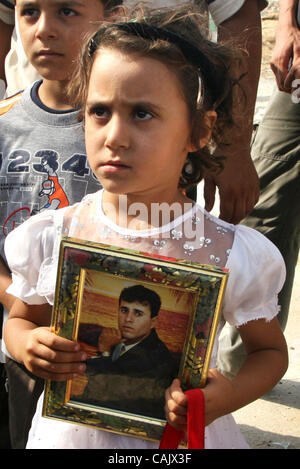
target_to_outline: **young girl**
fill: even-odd
[[[53,301],[60,234],[195,262],[226,267],[230,273],[222,311],[223,316],[218,329],[218,335],[226,321],[238,327],[248,354],[245,363],[234,380],[230,382],[216,370],[217,340],[213,351],[208,382],[204,389],[206,429],[206,448],[243,448],[247,447],[230,413],[258,398],[272,388],[284,374],[287,366],[287,354],[285,341],[277,322],[277,295],[283,284],[285,273],[281,256],[275,247],[260,234],[243,226],[233,226],[211,216],[185,196],[185,190],[200,180],[204,173],[215,170],[220,165],[209,153],[210,146],[227,133],[232,122],[233,82],[229,70],[234,61],[228,48],[211,42],[202,35],[200,21],[195,14],[171,13],[161,11],[114,24],[106,23],[86,46],[74,85],[73,94],[81,104],[84,117],[87,152],[91,168],[105,189],[87,197],[74,206],[55,211],[48,211],[32,217],[7,237],[6,254],[11,269],[13,282],[8,292],[18,297],[10,313],[5,332],[6,343],[11,354],[32,372],[45,379],[66,380],[84,372],[86,356],[77,343],[58,337],[49,331],[50,307]],[[156,443],[48,419],[41,417],[42,397],[32,424],[28,448],[156,448]],[[186,400],[176,379],[166,393],[166,419],[177,428],[186,429]],[[154,213],[158,206],[162,208],[159,214]],[[166,223],[167,207],[170,216]]]

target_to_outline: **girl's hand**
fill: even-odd
[[[205,401],[205,423],[206,427],[216,419],[230,412],[230,405],[233,390],[231,382],[215,369],[209,369],[206,386],[202,390]],[[165,395],[166,401],[165,408],[166,418],[169,424],[170,424],[179,431],[187,431],[187,398],[181,388],[179,379],[175,379],[170,387],[166,391]]]
[[[216,369],[210,369],[208,372],[207,381],[205,387],[201,389],[204,395],[205,409],[205,427],[211,423],[216,419],[231,412],[231,402],[233,398],[233,387],[231,381],[226,378]]]
[[[247,358],[235,378],[231,382],[215,369],[209,369],[207,383],[202,390],[205,402],[205,425],[208,425],[218,418],[233,412],[251,403],[272,389],[284,374],[288,366],[288,355],[286,342],[277,318],[268,322],[264,319],[251,321],[238,328],[247,353]],[[180,387],[180,382],[176,379],[166,393],[166,404],[165,409],[168,422],[176,428],[182,430],[186,424],[187,404],[185,396]]]
[[[84,362],[87,358],[86,353],[80,350],[80,346],[76,342],[60,337],[55,334],[47,327],[38,327],[28,332],[28,338],[24,357],[23,361],[26,368],[34,374],[44,379],[48,379],[56,381],[65,381],[73,378],[80,374],[84,373],[86,366]]]
[[[174,379],[170,387],[166,390],[165,395],[165,412],[167,421],[171,425],[176,429],[180,431],[186,431],[187,427],[187,398],[181,388],[179,379]]]

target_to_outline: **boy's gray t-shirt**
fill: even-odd
[[[38,86],[38,82],[21,94],[20,99],[0,117],[0,254],[4,256],[3,247],[5,238],[9,232],[30,216],[43,210],[52,209],[59,209],[79,201],[87,194],[99,190],[100,185],[87,163],[83,127],[79,120],[77,111],[57,113],[42,107],[42,104],[38,105],[33,98],[32,89]]]
[[[62,208],[80,201],[86,194],[98,191],[101,187],[89,166],[86,156],[83,127],[79,121],[77,111],[57,113],[43,107],[42,103],[38,103],[36,91],[39,81],[14,97],[0,102],[0,255],[4,258],[4,244],[7,234],[29,217],[43,210]],[[9,356],[2,340],[2,351]],[[4,309],[4,322],[8,312]],[[0,362],[4,360],[0,349]]]

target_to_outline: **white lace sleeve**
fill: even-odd
[[[12,272],[12,283],[6,291],[29,304],[42,304],[48,302],[53,305],[54,293],[55,289],[56,275],[62,216],[65,210],[61,209],[56,211],[50,210],[41,213],[30,218],[10,233],[7,237],[5,243],[5,253],[8,264]]]
[[[239,224],[236,228],[234,241],[230,255],[226,266],[229,270],[229,277],[223,307],[223,315],[227,322],[237,327],[246,323],[252,320],[264,318],[269,321],[277,315],[278,311],[278,295],[284,283],[286,270],[283,259],[278,249],[265,237],[257,231]]]

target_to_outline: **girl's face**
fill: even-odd
[[[178,181],[188,152],[193,150],[190,140],[190,124],[187,106],[182,96],[179,84],[174,73],[159,61],[151,58],[126,55],[114,49],[104,48],[97,53],[92,69],[89,85],[85,115],[86,146],[90,166],[107,192],[114,194],[127,194],[146,203],[164,201],[172,202],[178,199]]]
[[[25,52],[29,60],[38,71],[41,76],[45,79],[62,81],[68,78],[73,68],[81,47],[83,38],[87,33],[92,32],[97,28],[95,22],[103,20],[104,12],[103,3],[99,0],[17,0],[16,5],[19,29]]]

